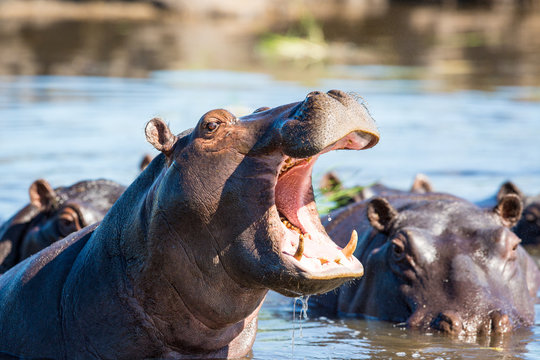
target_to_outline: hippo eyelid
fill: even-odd
[[[69,209],[73,211],[75,213],[76,217],[76,219],[74,219],[79,227],[82,228],[86,226],[87,225],[84,218],[83,214],[78,205],[74,204],[69,204],[65,206],[63,210],[65,209]]]

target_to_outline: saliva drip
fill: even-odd
[[[307,296],[302,296],[294,298],[293,305],[293,316],[292,321],[293,319],[292,338],[292,352],[294,356],[294,351],[295,329],[295,325],[296,305],[297,301],[300,301],[301,305],[300,313],[299,316],[299,320],[300,338],[304,337],[303,336],[302,331],[302,322],[308,319],[307,315],[309,295]]]

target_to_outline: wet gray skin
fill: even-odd
[[[4,272],[26,258],[68,235],[96,222],[101,221],[114,202],[120,197],[125,187],[112,181],[103,179],[82,181],[70,186],[53,189],[46,180],[38,179],[29,187],[30,203],[14,215],[0,227],[0,273]]]
[[[99,225],[92,225],[56,243],[16,266],[0,277],[0,352],[26,357],[75,358],[227,358],[243,356],[249,351],[255,338],[258,312],[269,288],[290,296],[325,292],[364,274],[361,263],[330,240],[320,222],[315,206],[311,184],[311,170],[316,159],[321,153],[335,149],[364,149],[377,144],[378,132],[366,109],[353,98],[340,91],[334,90],[327,93],[310,93],[304,101],[269,109],[265,108],[240,119],[225,110],[214,110],[205,114],[194,128],[175,137],[163,121],[154,118],[146,127],[146,139],[161,152],[124,193]]]
[[[457,336],[474,336],[512,331],[515,327],[533,326],[536,293],[540,285],[540,272],[532,259],[519,244],[520,240],[510,229],[517,221],[521,213],[521,200],[514,194],[504,195],[495,207],[487,210],[450,195],[432,193],[390,195],[352,204],[331,214],[332,221],[324,223],[328,232],[339,245],[347,241],[353,228],[358,231],[359,239],[355,254],[364,264],[366,272],[363,278],[352,285],[341,286],[338,291],[312,298],[311,310],[338,315],[366,316],[401,324],[424,331],[435,330]]]

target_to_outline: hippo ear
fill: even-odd
[[[410,192],[417,193],[426,193],[433,192],[433,187],[429,179],[426,175],[420,173],[415,176]]]
[[[146,137],[147,141],[151,144],[158,150],[165,154],[168,158],[171,154],[174,146],[177,140],[176,136],[172,134],[168,126],[162,120],[158,118],[154,118],[147,123],[145,130]]]
[[[509,228],[513,227],[519,220],[521,216],[523,207],[521,198],[515,194],[507,194],[502,196],[493,210],[501,219],[503,225]]]
[[[39,179],[32,183],[29,189],[29,193],[30,199],[31,204],[40,209],[45,209],[55,207],[57,203],[57,194],[51,186],[47,181],[43,179]]]
[[[503,183],[500,188],[497,194],[497,200],[500,201],[505,195],[510,194],[514,194],[518,196],[523,200],[524,196],[520,189],[512,182],[510,181],[506,181],[508,182]]]
[[[368,219],[371,225],[376,229],[381,232],[386,232],[390,229],[390,225],[397,215],[397,211],[392,207],[386,199],[377,197],[370,201],[368,205],[367,212]]]
[[[343,189],[342,183],[337,174],[331,171],[331,172],[326,173],[322,178],[320,182],[320,189],[323,194],[330,194]]]
[[[140,166],[140,171],[142,171],[149,165],[153,158],[152,157],[150,154],[146,154],[141,161]]]

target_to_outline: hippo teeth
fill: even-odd
[[[302,257],[304,250],[304,237],[301,233],[299,236],[299,243],[296,251],[294,255],[293,256],[296,260],[300,261]]]
[[[291,158],[292,157],[287,157],[284,161],[278,176],[280,176],[295,166],[301,163],[309,163],[312,159],[312,157],[305,158],[301,159]]]
[[[356,230],[353,230],[351,236],[351,237],[347,245],[341,250],[345,257],[348,258],[352,257],[355,250],[357,246],[358,236]]]
[[[280,218],[283,224],[289,229],[297,232],[301,235],[304,235],[300,229],[300,228],[291,223],[286,217],[282,216],[280,216]]]

